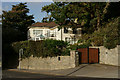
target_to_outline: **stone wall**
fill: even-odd
[[[103,46],[98,47],[94,47],[94,48],[99,48],[100,53],[99,55],[100,59],[99,57],[100,64],[107,64],[111,65],[120,66],[120,62],[119,64],[120,60],[118,57],[120,57],[120,45],[117,45],[117,47],[113,49],[108,49]],[[92,48],[93,48],[93,47],[92,47]]]
[[[118,47],[118,66],[120,66],[120,44]]]
[[[73,68],[77,66],[78,65],[78,61],[75,59],[79,59],[76,57],[78,57],[76,53],[74,52],[76,51],[71,51],[70,54],[70,56],[64,56],[50,57],[44,58],[38,57],[40,58],[30,56],[32,57],[24,59],[23,60],[19,62],[19,64],[18,68],[23,69],[34,69],[38,70],[42,69],[47,70],[51,70],[62,69]]]

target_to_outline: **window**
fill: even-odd
[[[47,30],[47,37],[50,37],[50,32],[51,31]]]
[[[55,37],[54,34],[51,34],[51,37]]]
[[[77,34],[77,29],[75,28],[73,28],[73,34]]]
[[[40,37],[35,37],[35,41],[36,41],[40,40]]]
[[[33,30],[33,33],[34,35],[43,34],[43,30]]]
[[[64,33],[68,33],[68,28],[64,27]]]
[[[67,42],[67,37],[65,37],[65,41]]]
[[[65,37],[65,41],[71,44],[74,44],[76,42],[76,38]]]
[[[70,38],[69,37],[65,37],[65,41],[69,43],[70,42]]]

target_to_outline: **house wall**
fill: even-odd
[[[50,34],[52,34],[57,35],[54,37],[48,37],[51,39],[61,40],[61,38],[64,42],[66,37],[72,39],[76,34],[73,34],[69,32],[68,33],[64,33],[64,28],[63,28],[59,30],[58,29],[57,27],[52,28],[42,27],[34,27],[29,29],[30,33],[30,36],[33,40],[35,36],[34,34],[33,36],[33,30],[43,30],[43,35],[44,37],[48,30],[49,32],[50,30]],[[77,41],[74,42],[71,43],[74,44],[72,43],[77,43],[77,42],[78,39],[75,40]],[[72,31],[72,29],[70,28],[68,29]],[[79,35],[81,36],[81,34],[77,34]],[[78,38],[80,37],[76,37]],[[79,30],[78,31],[79,33]],[[61,35],[62,35],[62,36],[61,37]]]
[[[100,53],[99,54],[99,55],[100,59],[99,57],[100,64],[107,64],[111,65],[120,66],[120,58],[119,60],[120,54],[120,45],[117,45],[117,47],[113,49],[108,49],[103,46],[98,47],[94,47],[94,48],[99,48]],[[92,47],[92,48],[93,48],[93,47]]]
[[[30,56],[32,57],[24,59],[23,60],[19,62],[19,64],[18,68],[23,69],[35,69],[39,70],[42,69],[47,70],[51,70],[62,69],[73,68],[77,66],[78,66],[78,55],[74,52],[76,51],[71,51],[70,54],[70,56],[61,56],[54,57],[40,58],[42,57],[39,58]],[[58,60],[59,58],[60,57],[60,60]]]
[[[51,30],[48,28],[46,28],[42,27],[44,28],[34,27],[36,28],[31,28],[29,29],[30,33],[30,37],[33,38],[36,36],[33,34],[33,30],[43,30],[43,34],[46,34],[48,30],[49,31]]]

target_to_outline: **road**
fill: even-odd
[[[83,77],[76,77],[66,76],[62,76],[48,75],[39,74],[33,73],[24,72],[20,72],[12,71],[4,70],[1,72],[3,72],[2,76],[2,80],[119,80],[117,79],[107,79],[109,78],[105,79],[107,78],[101,79],[103,78],[97,78]]]

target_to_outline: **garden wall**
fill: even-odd
[[[70,56],[64,56],[50,57],[45,58],[39,57],[40,58],[30,56],[32,57],[24,59],[23,60],[19,62],[19,64],[18,68],[23,69],[34,69],[38,70],[42,69],[47,70],[51,70],[62,69],[73,68],[78,65],[78,61],[77,58],[78,60],[77,56],[78,57],[76,53],[74,52],[76,51],[71,51],[70,54]]]
[[[99,57],[100,61],[99,59],[101,65],[102,64],[107,64],[111,65],[120,66],[120,58],[119,60],[120,56],[120,45],[117,45],[117,47],[113,49],[108,49],[103,46],[97,47],[93,47],[95,48],[99,48],[100,53],[99,55],[100,59]]]

